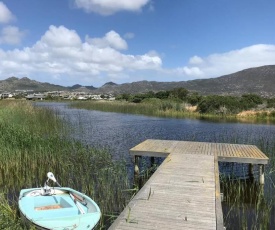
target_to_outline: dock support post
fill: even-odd
[[[263,185],[264,183],[264,165],[260,164],[259,167],[259,181],[260,185]]]
[[[249,164],[248,175],[250,180],[253,181],[254,180],[253,171],[253,164]]]
[[[153,166],[155,162],[154,158],[155,159],[156,158],[152,157],[150,159],[150,163],[151,163],[150,167],[154,167]]]
[[[134,156],[134,165],[135,163],[134,170],[134,180],[135,186],[138,186],[139,187],[140,182],[139,173],[140,175],[139,164],[139,160],[140,156]]]

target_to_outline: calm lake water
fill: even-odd
[[[191,119],[175,119],[151,117],[139,115],[133,115],[109,112],[104,112],[69,108],[67,103],[50,103],[44,102],[36,104],[57,111],[58,115],[68,121],[74,128],[74,137],[89,145],[108,147],[111,153],[116,160],[122,157],[129,160],[129,149],[147,139],[181,140],[186,141],[224,142],[232,143],[253,144],[257,145],[262,141],[273,141],[275,134],[275,125],[261,124],[232,123]]]
[[[198,141],[228,143],[255,144],[272,159],[271,151],[274,151],[275,125],[266,124],[234,123],[217,121],[213,122],[205,120],[189,119],[176,119],[160,118],[137,115],[133,115],[117,113],[86,110],[69,108],[67,103],[54,103],[40,102],[35,105],[51,108],[56,111],[58,115],[70,123],[73,128],[73,137],[88,145],[99,147],[108,148],[114,159],[114,160],[125,159],[130,169],[134,166],[129,155],[129,149],[147,139],[181,140],[186,141]],[[248,192],[242,201],[247,203],[247,199],[251,201],[247,206],[246,211],[240,211],[243,213],[238,215],[239,209],[233,210],[237,215],[232,215],[232,208],[225,203],[223,204],[224,214],[228,220],[231,224],[227,226],[227,229],[251,229],[251,226],[256,223],[256,229],[258,229],[257,225],[257,221],[262,221],[257,213],[259,208],[252,204],[260,188],[252,189],[248,183],[247,187]],[[273,175],[274,174],[267,169],[268,175],[264,190],[267,197],[267,202],[273,203],[274,192]],[[274,216],[270,218],[268,226],[275,229]],[[240,215],[247,216],[248,223],[243,226]],[[272,203],[269,215],[274,214],[274,206]],[[219,166],[226,172],[227,170],[226,165]]]

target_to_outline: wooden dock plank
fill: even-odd
[[[170,161],[166,159],[162,164],[124,210],[110,229],[200,229],[216,229],[215,197],[215,191],[216,189],[215,178],[214,167],[214,156],[193,154],[172,153]]]
[[[140,229],[148,230],[153,229],[223,229],[223,218],[221,205],[219,176],[218,161],[258,164],[268,164],[268,158],[256,146],[248,145],[231,144],[182,141],[158,140],[147,140],[129,150],[132,156],[142,156],[167,157],[164,161],[131,201],[110,228],[123,230]]]
[[[166,157],[172,152],[179,152],[193,154],[217,154],[219,161],[224,161],[241,163],[264,164],[268,164],[268,159],[256,146],[235,144],[215,143],[194,142],[182,141],[177,141],[147,140],[129,150],[131,155],[149,156],[160,157]]]

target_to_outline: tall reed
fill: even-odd
[[[114,162],[110,154],[107,150],[88,147],[75,140],[68,138],[68,128],[58,118],[55,113],[47,109],[37,108],[26,102],[0,102],[0,183],[1,199],[9,198],[4,205],[0,205],[0,213],[8,210],[6,215],[0,215],[0,223],[7,224],[12,229],[19,225],[19,220],[17,214],[17,197],[21,188],[38,187],[42,186],[46,178],[46,172],[53,171],[61,185],[74,188],[81,191],[94,199],[100,207],[103,214],[98,229],[106,229],[111,224],[110,216],[116,216],[124,207],[131,195],[127,191],[130,187],[128,178],[126,165],[123,160]]]
[[[255,122],[265,122],[274,124],[275,120],[275,112],[257,112],[249,113],[243,112],[242,115],[238,114],[206,113],[200,113],[193,109],[189,109],[188,105],[184,102],[167,99],[163,100],[155,98],[144,99],[141,103],[135,103],[124,101],[97,101],[93,100],[85,101],[75,101],[70,104],[71,107],[82,109],[95,110],[103,111],[108,112],[113,112],[134,114],[152,116],[174,118],[188,118],[215,119],[225,119],[229,121],[239,121],[252,123]]]
[[[190,112],[185,109],[185,105],[182,103],[169,100],[150,99],[141,103],[133,103],[122,101],[93,101],[73,102],[69,105],[72,107],[81,109],[96,110],[108,112],[114,112],[134,114],[138,114],[150,116],[167,117],[181,118],[190,117],[200,117],[199,113]]]

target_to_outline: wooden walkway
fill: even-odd
[[[249,145],[241,145],[177,141],[151,140],[146,140],[130,150],[130,154],[134,156],[167,157],[164,161],[131,201],[109,229],[119,229],[123,230],[136,229],[145,229],[143,230],[155,229],[223,229],[223,219],[220,196],[220,187],[219,180],[218,161],[238,162],[242,163],[261,164],[267,164],[268,159],[257,147]]]
[[[223,143],[194,142],[186,141],[155,140],[150,139],[141,143],[130,150],[130,154],[134,156],[139,156],[162,157],[167,157],[171,153],[176,152],[194,154],[211,155],[215,155],[218,157],[218,161],[231,162],[245,163],[258,164],[268,164],[268,157],[257,148],[256,146],[252,145],[229,144]]]

